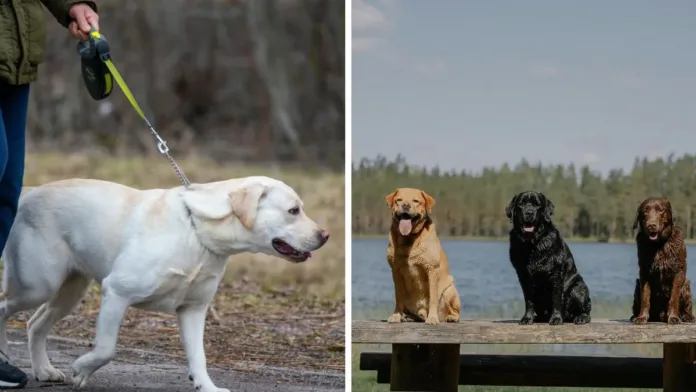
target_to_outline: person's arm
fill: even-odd
[[[97,6],[95,2],[91,1],[69,0],[41,0],[44,5],[62,26],[67,28],[73,20],[69,14],[71,7],[76,4],[86,4],[96,12],[97,12]]]

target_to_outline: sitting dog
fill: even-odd
[[[513,224],[509,237],[510,248],[509,252],[510,260],[516,271],[522,290],[525,302],[525,313],[519,324],[531,324],[535,322],[547,322],[553,326],[567,322],[582,324],[590,322],[591,301],[588,288],[582,277],[578,274],[571,251],[552,222],[554,203],[542,193],[528,191],[517,194],[506,208],[506,214]]]
[[[266,177],[248,177],[238,179],[166,189],[138,190],[111,182],[80,179],[57,181],[24,192],[20,199],[19,209],[4,252],[3,292],[0,299],[0,350],[8,351],[5,322],[14,313],[40,306],[28,322],[29,349],[33,373],[38,381],[61,382],[66,377],[50,364],[46,350],[46,338],[53,325],[72,312],[94,279],[101,284],[102,298],[93,350],[81,356],[72,364],[73,384],[79,388],[84,387],[91,375],[114,358],[120,324],[130,305],[141,309],[177,313],[182,343],[189,365],[189,377],[199,392],[225,392],[229,390],[216,387],[208,375],[203,342],[206,312],[224,273],[229,256],[244,252],[258,252],[278,256],[293,262],[302,262],[327,242],[329,235],[305,214],[302,201],[292,188],[281,181]]]
[[[460,299],[448,266],[448,260],[440,244],[433,221],[429,215],[435,203],[435,199],[420,190],[409,188],[401,188],[385,197],[391,212],[392,218],[387,255],[387,259],[392,271],[395,290],[395,299],[396,303],[394,313],[389,317],[388,322],[395,323],[403,321],[424,321],[428,324],[437,324],[442,320],[449,322],[458,322],[460,314]]]
[[[639,277],[636,281],[631,321],[635,324],[642,324],[655,321],[677,324],[681,321],[690,323],[695,321],[692,308],[690,281],[686,279],[687,266],[686,261],[687,252],[682,231],[674,222],[671,204],[667,199],[654,197],[643,201],[637,209],[633,230],[639,229],[636,238],[639,272]]]

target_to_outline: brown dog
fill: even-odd
[[[666,199],[653,197],[643,201],[637,209],[633,230],[639,228],[636,238],[639,269],[639,278],[636,283],[631,321],[635,324],[657,321],[673,324],[684,322],[694,322],[695,318],[692,312],[690,281],[686,279],[686,258],[687,254],[682,230],[674,224],[671,203]]]
[[[437,324],[443,319],[448,322],[458,322],[460,314],[460,299],[449,271],[448,260],[441,246],[432,220],[429,215],[435,203],[435,199],[420,190],[409,188],[400,188],[386,197],[386,201],[391,210],[392,218],[387,256],[392,272],[395,289],[396,306],[394,312],[387,321],[392,323],[410,320],[424,321],[428,324]]]

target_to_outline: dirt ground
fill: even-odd
[[[161,353],[136,349],[119,349],[115,360],[95,373],[85,390],[92,392],[126,392],[155,391],[184,392],[193,391],[193,386],[187,376],[187,369],[177,357]],[[251,372],[232,371],[216,366],[211,366],[208,371],[217,386],[235,391],[263,392],[270,391],[307,391],[330,392],[344,390],[344,374],[333,372],[311,372],[292,369],[270,368],[259,368]],[[86,351],[88,342],[70,339],[52,337],[49,346],[49,355],[55,367],[70,377],[69,366],[80,355]],[[10,345],[9,355],[13,363],[23,369],[31,378],[30,367],[26,344],[26,335],[24,331],[12,329],[7,332]],[[42,384],[32,380],[24,391],[39,392],[72,390],[72,384]]]
[[[344,370],[344,309],[342,302],[320,302],[296,296],[291,292],[269,292],[248,281],[222,282],[215,300],[220,323],[209,317],[206,329],[205,342],[209,371],[216,385],[235,391],[342,391],[345,385]],[[174,315],[142,311],[131,307],[121,325],[116,359],[96,373],[90,381],[88,391],[172,391],[193,391],[192,383],[188,380],[185,356],[181,347],[176,319]],[[50,346],[49,357],[56,367],[70,377],[69,366],[77,357],[88,350],[93,337],[100,297],[98,286],[94,286],[77,309],[54,327]],[[30,363],[27,350],[26,323],[32,312],[20,312],[8,321],[11,361],[31,375]],[[54,391],[71,390],[71,385],[41,384],[31,380],[28,391]]]

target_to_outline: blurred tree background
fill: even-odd
[[[217,161],[278,162],[341,170],[344,166],[344,1],[304,0],[252,1],[232,0],[162,0],[130,1],[98,0],[101,31],[109,41],[114,62],[146,114],[169,145],[175,157],[186,155],[203,156]],[[94,150],[114,156],[157,154],[156,144],[142,121],[117,88],[105,101],[93,101],[83,85],[75,40],[48,15],[49,26],[46,60],[32,89],[28,130],[30,151],[59,150],[65,152]]]
[[[524,160],[513,167],[507,164],[499,168],[487,168],[478,173],[443,171],[437,168],[427,170],[409,165],[402,155],[391,161],[381,156],[374,159],[365,159],[353,165],[352,182],[352,231],[359,235],[383,235],[388,229],[390,218],[384,197],[398,187],[410,187],[421,188],[437,199],[433,214],[440,235],[478,237],[506,237],[511,224],[503,211],[517,191],[534,190],[545,192],[555,204],[554,221],[564,236],[601,241],[633,239],[632,226],[637,208],[641,201],[650,196],[665,196],[671,201],[677,221],[691,240],[696,236],[696,155],[685,155],[678,158],[673,156],[663,159],[636,158],[631,171],[616,169],[603,176],[587,167],[534,164]]]

